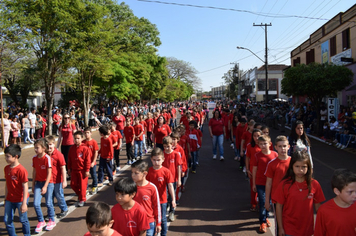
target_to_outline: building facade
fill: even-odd
[[[226,97],[226,92],[227,86],[223,85],[222,86],[216,87],[212,87],[211,90],[211,95],[213,99],[220,100],[224,100],[228,99]]]
[[[313,62],[320,63],[331,63],[339,65],[344,65],[354,72],[354,79],[351,85],[338,93],[338,97],[340,105],[349,106],[356,100],[356,63],[354,62],[356,57],[356,29],[355,25],[356,19],[356,4],[344,12],[341,12],[331,19],[312,34],[310,36],[307,40],[294,49],[291,53],[291,66],[295,66],[298,64],[308,64]]]

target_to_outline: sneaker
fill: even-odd
[[[335,146],[338,148],[340,148],[342,145],[343,144],[339,143]]]
[[[148,150],[145,150],[145,154],[149,153],[148,152]]]
[[[85,203],[84,201],[79,201],[77,205],[77,207],[83,207]]]
[[[267,218],[266,221],[267,227],[271,227],[271,224],[269,220]]]
[[[97,187],[92,187],[90,195],[91,194],[92,195],[97,193]]]
[[[244,165],[243,169],[243,173],[246,173],[246,167]]]
[[[199,162],[196,162],[196,166],[199,166]]]
[[[175,219],[174,213],[172,212],[170,212],[169,215],[169,217],[168,217],[171,222],[173,222]]]
[[[120,171],[120,167],[117,167],[116,170],[117,172]]]
[[[238,161],[238,158],[240,157],[236,156],[235,156],[234,160],[237,161]]]
[[[260,226],[259,231],[262,233],[266,233],[267,231],[267,227],[266,223],[262,223]]]
[[[56,226],[56,223],[54,221],[50,220],[47,224],[46,228],[45,229],[45,230],[50,231]]]
[[[64,217],[68,214],[68,210],[64,211],[60,212],[62,213],[57,214],[57,218],[59,218],[59,219]]]
[[[108,186],[112,186],[113,185],[113,181],[110,181],[108,184]]]
[[[223,161],[224,159],[224,157],[222,155],[220,158],[220,161]]]
[[[338,140],[336,139],[335,138],[333,142],[335,143],[338,143]]]
[[[345,149],[347,147],[344,145],[342,145],[341,149]]]
[[[216,159],[216,155],[213,155],[213,159],[215,160]]]
[[[194,170],[191,172],[194,174],[196,174],[196,171]]]
[[[253,205],[250,207],[250,211],[255,212],[256,212],[257,209],[256,208],[257,206],[256,205]]]
[[[99,183],[98,182],[97,187],[102,187],[103,185],[103,183]]]
[[[231,148],[234,148],[234,144],[232,142],[230,145]]]
[[[46,224],[43,220],[43,222],[38,222],[38,223],[35,229],[35,233],[39,233],[42,232],[43,228],[47,225]]]

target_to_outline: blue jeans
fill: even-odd
[[[101,183],[103,182],[104,171],[104,167],[107,171],[107,174],[109,178],[109,181],[113,181],[112,168],[112,163],[110,159],[110,161],[106,161],[108,160],[104,158],[100,158],[99,164],[98,177],[98,182]]]
[[[217,146],[219,146],[220,157],[221,156],[225,155],[224,154],[224,149],[223,147],[224,135],[222,134],[218,136],[214,135],[213,136],[213,154],[216,155],[217,153]]]
[[[5,201],[4,221],[8,232],[9,236],[16,236],[15,228],[13,222],[14,214],[16,210],[17,209],[18,209],[19,215],[19,219],[22,224],[22,231],[25,236],[29,236],[31,235],[30,230],[30,224],[27,216],[27,212],[23,213],[21,211],[22,202],[15,202]],[[29,198],[27,199],[27,203],[28,205]]]
[[[163,203],[159,205],[161,205],[161,218],[162,216],[161,221],[161,236],[166,236],[167,234],[167,216],[166,218],[167,210],[167,203]]]
[[[346,146],[349,139],[349,135],[347,134],[340,134],[340,142],[341,144]]]
[[[151,222],[150,224],[149,222],[150,227],[151,228],[146,231],[146,236],[154,236],[155,234],[155,225],[156,227],[155,222]]]
[[[139,148],[139,156],[142,157],[142,147],[143,141],[137,140],[135,140],[134,143],[134,148],[135,146],[134,151],[134,157],[137,158],[137,151]]]
[[[198,151],[193,151],[192,153],[191,151],[191,156],[192,160],[191,158],[190,163],[192,163],[192,171],[195,171],[196,170],[196,166],[197,158]]]
[[[44,220],[43,214],[41,208],[41,198],[42,200],[41,190],[45,183],[46,182],[42,182],[36,181],[34,191],[34,201],[33,203],[37,216],[39,222],[43,222]],[[53,195],[54,185],[53,183],[49,183],[47,187],[47,191],[44,196],[47,208],[48,217],[53,221],[55,221],[54,216]]]
[[[175,207],[174,209],[172,203],[172,198],[170,194],[169,195],[168,186],[166,190],[167,192],[167,197],[168,195],[167,199],[167,201],[168,199],[167,204],[170,208],[170,209],[169,213],[173,212],[174,215],[175,211]],[[176,194],[176,190],[177,182],[174,182],[173,184],[174,194]]]
[[[64,198],[64,194],[62,186],[62,183],[58,183],[54,184],[54,189],[53,194],[55,198],[56,196],[57,202],[57,203],[62,212],[67,211],[68,209],[66,202]]]
[[[24,131],[24,140],[25,144],[28,140],[28,142],[32,142],[32,140],[30,138],[30,128],[25,128]]]
[[[265,223],[266,223],[266,220],[269,216],[269,212],[265,209],[265,186],[263,185],[256,185],[258,197],[259,209],[259,218],[260,224]]]
[[[92,187],[97,187],[98,178],[97,177],[96,165],[94,165],[94,166],[90,168],[90,174],[92,178]]]

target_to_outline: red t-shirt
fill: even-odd
[[[178,144],[172,149],[175,151],[179,153],[181,157],[182,161],[182,172],[183,172],[187,171],[188,167],[187,165],[187,161],[184,149]]]
[[[241,139],[242,140],[240,141],[245,140],[243,145],[243,149],[246,150],[247,144],[251,142],[252,133],[248,131],[245,131],[242,136]]]
[[[153,130],[153,128],[154,120],[151,118],[147,119],[146,118],[147,132],[152,132]]]
[[[95,152],[99,150],[98,144],[96,140],[92,139],[89,141],[87,140],[83,140],[82,143],[89,148],[91,156],[90,160],[92,164]]]
[[[193,152],[198,150],[201,146],[201,138],[199,133],[197,129],[190,130],[189,128],[188,135],[188,139],[190,146],[190,152]]]
[[[54,124],[57,125],[59,125],[61,120],[61,118],[56,112],[53,116],[53,120],[55,120]]]
[[[44,182],[46,181],[47,177],[47,170],[48,168],[52,168],[51,159],[51,158],[48,154],[44,154],[46,155],[39,159],[37,155],[33,157],[32,162],[32,167],[35,168],[36,172],[35,181]],[[52,181],[52,178],[50,178],[50,183],[54,183]]]
[[[159,125],[157,125],[155,126],[153,132],[155,136],[155,143],[158,144],[162,144],[163,142],[163,138],[167,136],[171,133],[171,129],[170,128],[167,124],[163,124],[160,128]]]
[[[122,235],[127,236],[135,236],[139,235],[140,231],[144,231],[150,229],[149,223],[147,218],[147,214],[145,210],[139,203],[135,202],[134,206],[129,210],[125,210],[118,204],[114,205],[111,210],[112,214],[112,218],[114,221],[112,228]]]
[[[143,126],[144,130],[144,135],[146,133],[147,129],[147,125],[146,121],[142,120],[141,122],[140,120],[140,124]]]
[[[114,230],[113,234],[110,236],[123,236],[115,230]],[[83,236],[92,236],[89,231]]]
[[[317,181],[313,179],[311,183],[311,192],[309,192],[306,181],[299,183],[296,182],[291,185],[288,180],[284,180],[280,182],[277,188],[275,196],[275,201],[283,205],[283,211],[282,215],[283,223],[285,234],[290,235],[301,235],[306,236],[313,235],[314,231],[314,204],[323,202],[325,199],[323,192],[320,185]]]
[[[55,148],[52,154],[51,153],[52,171],[52,179],[53,183],[62,183],[63,179],[61,168],[62,166],[66,166],[66,163],[63,154]]]
[[[70,145],[74,145],[73,131],[76,130],[76,129],[74,124],[70,124],[68,125],[60,126],[59,131],[60,131],[63,138],[62,141],[61,145],[67,146]]]
[[[116,116],[114,116],[112,120],[113,120],[113,121],[116,125],[116,130],[123,130],[124,128],[125,123],[126,119],[123,115],[120,115],[119,118]]]
[[[182,165],[182,161],[179,153],[175,151],[173,151],[169,154],[168,155],[165,151],[164,153],[164,157],[165,159],[162,165],[170,170],[176,182],[178,179],[178,174],[177,169],[179,165]]]
[[[314,236],[320,236],[351,235],[356,235],[356,219],[355,215],[356,209],[356,203],[352,204],[349,208],[342,208],[337,205],[333,199],[332,199],[321,205],[318,210],[316,219],[315,226]]]
[[[13,203],[22,202],[23,200],[23,188],[22,184],[28,182],[28,173],[26,169],[20,164],[15,167],[11,169],[10,165],[5,166],[4,171],[4,173],[6,181],[6,186],[8,191],[7,193],[6,200],[11,202]],[[29,195],[29,193],[27,197],[28,199]]]
[[[122,136],[120,131],[116,130],[111,132],[111,136],[114,138],[115,142],[113,142],[113,143],[117,142],[118,143],[117,146],[114,147],[114,150],[119,150],[120,148],[120,139],[122,139]]]
[[[134,132],[135,134],[134,128],[131,126],[125,126],[124,131],[123,131],[126,141],[126,143],[131,143],[134,137]]]
[[[101,137],[101,147],[99,151],[100,157],[106,159],[113,159],[113,146],[112,139],[110,137],[108,138]]]
[[[161,213],[160,202],[157,188],[156,187],[153,183],[149,182],[147,185],[143,186],[137,186],[137,192],[134,198],[134,200],[140,204],[146,210],[147,214],[148,221],[149,223],[156,222],[156,225],[161,225]]]
[[[197,114],[193,115],[194,120],[197,122],[198,125],[201,119],[200,115],[198,114],[200,113],[195,113]]]
[[[265,176],[272,179],[272,183],[271,194],[272,203],[276,203],[275,199],[274,201],[275,196],[275,192],[278,186],[282,179],[285,175],[289,167],[290,162],[291,158],[289,156],[286,160],[282,160],[277,157],[269,162],[266,167]]]
[[[189,128],[189,122],[187,118],[183,119],[185,120],[181,120],[182,124],[184,125],[186,130],[190,129]]]
[[[241,145],[242,136],[245,131],[247,131],[248,124],[247,126],[247,124],[243,125],[240,124],[232,129],[235,129],[233,130],[233,134],[235,137],[236,145],[239,150]]]
[[[160,169],[156,170],[152,167],[150,167],[148,173],[146,177],[146,179],[154,184],[157,188],[159,196],[160,202],[162,204],[167,202],[167,187],[169,183],[175,183],[174,178],[170,170],[165,167],[162,166]]]
[[[79,146],[75,145],[71,146],[71,147],[68,154],[68,169],[74,171],[80,171],[85,170],[83,171],[88,172],[90,168],[91,160],[91,154],[89,148],[83,144]]]
[[[137,140],[142,141],[143,139],[143,133],[142,135],[138,137],[138,135],[142,134],[140,133],[144,131],[144,128],[142,124],[137,124],[139,125],[135,125],[133,126],[135,133],[136,138],[134,139]]]
[[[209,126],[211,127],[212,133],[215,136],[219,136],[223,134],[224,133],[223,128],[224,130],[224,120],[222,119],[217,119],[213,118],[209,120]]]
[[[249,169],[251,172],[252,174],[252,170],[255,163],[256,158],[255,157],[256,153],[260,152],[261,150],[260,148],[256,143],[255,147],[252,147],[250,142],[248,145],[247,143],[246,152],[246,157],[249,157],[250,158]]]
[[[262,151],[255,154],[255,159],[253,162],[253,166],[257,166],[256,179],[256,185],[261,185],[265,186],[266,184],[267,177],[264,174],[266,170],[267,164],[272,160],[278,156],[278,153],[274,151],[271,151],[271,153],[267,155],[263,153],[262,154]]]

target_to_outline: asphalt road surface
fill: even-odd
[[[168,235],[255,235],[259,234],[258,212],[249,212],[249,184],[239,167],[238,161],[234,161],[234,153],[227,142],[224,143],[225,155],[225,161],[212,160],[212,144],[206,123],[204,129],[203,145],[200,151],[199,164],[196,174],[189,174],[185,192],[181,196],[180,203],[176,211],[176,220],[170,223]],[[314,162],[314,177],[320,182],[327,201],[334,196],[330,186],[330,179],[335,169],[340,168],[349,168],[356,172],[356,154],[348,150],[341,150],[311,138],[311,150]],[[51,231],[42,233],[48,236],[53,235],[80,236],[87,232],[85,221],[85,214],[88,207],[93,201],[104,201],[111,205],[116,204],[113,186],[105,186],[96,194],[90,197],[84,207],[78,208],[74,206],[77,200],[69,186],[64,190],[70,212],[66,217],[57,222],[57,226]],[[31,183],[32,171],[31,165],[34,154],[33,146],[24,146],[20,162],[29,171],[29,183]],[[0,179],[0,235],[7,235],[3,219],[3,206],[5,181],[2,173]],[[33,205],[33,195],[31,194],[28,214],[32,233],[36,226],[37,220]],[[129,175],[130,167],[125,165],[126,161],[125,149],[120,156],[122,170],[116,176],[115,183],[120,177]],[[22,235],[20,224],[16,212],[15,225],[18,235]],[[276,130],[271,130],[272,142],[280,133]],[[6,165],[4,155],[1,153],[0,164],[2,168]],[[96,130],[92,135],[99,143],[100,138],[99,134]],[[273,235],[273,227],[264,235]],[[56,213],[60,212],[59,207],[55,206]],[[149,161],[148,153],[144,158]],[[46,214],[46,210],[43,206],[43,213]],[[285,134],[289,134],[288,129]]]

